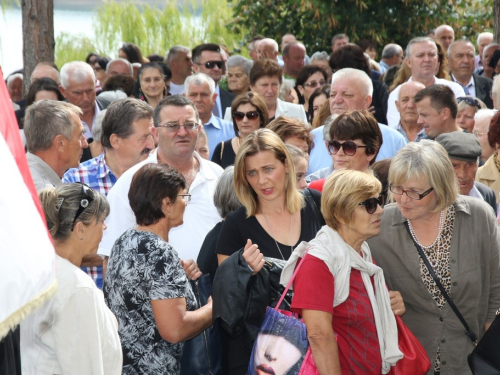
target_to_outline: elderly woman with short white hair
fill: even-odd
[[[250,90],[249,83],[249,75],[254,61],[245,58],[244,56],[235,55],[231,56],[227,59],[226,66],[228,71],[227,76],[228,86],[230,91],[236,95],[244,94]]]

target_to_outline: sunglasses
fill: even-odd
[[[190,202],[191,198],[191,194],[178,194],[178,196],[179,196],[186,202]]]
[[[233,118],[238,121],[239,121],[243,120],[245,116],[246,116],[248,120],[253,120],[258,118],[259,116],[259,112],[257,111],[251,111],[244,113],[245,112],[235,111],[233,115]]]
[[[344,153],[349,156],[353,156],[356,152],[358,147],[359,148],[365,148],[368,146],[361,146],[356,144],[352,141],[346,141],[342,143],[341,143],[336,140],[333,140],[329,142],[328,149],[330,153],[331,154],[336,155],[342,147]]]
[[[476,108],[481,109],[480,103],[479,102],[476,98],[468,97],[458,97],[457,100],[458,103],[465,101],[467,105],[478,107]]]
[[[384,207],[385,203],[385,198],[382,194],[377,198],[370,198],[358,204],[359,205],[364,205],[366,210],[368,214],[373,214],[376,212],[378,205],[382,208]]]
[[[71,231],[73,231],[76,223],[76,221],[78,218],[83,212],[90,204],[95,198],[94,191],[87,185],[80,182],[76,182],[82,185],[81,199],[80,202],[79,207],[76,213],[71,226]]]
[[[208,61],[203,64],[199,63],[196,63],[196,65],[203,65],[208,69],[214,69],[214,68],[216,65],[218,69],[222,69],[223,63],[222,61]]]
[[[317,81],[307,82],[309,83],[304,83],[305,88],[306,87],[315,88],[323,85],[325,82],[326,81],[322,80],[318,82]]]

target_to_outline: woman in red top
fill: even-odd
[[[349,170],[334,172],[326,181],[322,197],[321,210],[327,224],[318,233],[315,239],[295,250],[282,274],[281,284],[288,281],[298,260],[310,249],[293,283],[294,295],[291,309],[301,314],[306,325],[311,349],[320,374],[386,374],[403,355],[398,349],[397,330],[394,314],[401,315],[406,311],[399,292],[387,292],[382,270],[372,262],[370,250],[365,240],[379,233],[384,200],[380,195],[381,183],[370,174]]]

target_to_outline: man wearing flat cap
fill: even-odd
[[[453,166],[458,182],[460,194],[475,197],[483,200],[492,207],[496,215],[497,211],[495,194],[492,189],[481,183],[475,181],[475,177],[478,167],[478,159],[482,152],[480,144],[476,136],[472,134],[463,132],[455,131],[457,132],[446,133],[439,135],[436,139],[445,149]]]

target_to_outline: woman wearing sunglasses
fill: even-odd
[[[99,243],[106,228],[104,221],[109,213],[109,204],[102,195],[83,184],[75,183],[61,185],[56,188],[42,190],[39,195],[49,231],[53,240],[56,256],[56,273],[58,284],[58,289],[54,296],[38,310],[26,318],[21,325],[21,345],[23,374],[122,374],[122,353],[118,331],[117,320],[105,303],[103,295],[89,276],[79,269],[84,255],[96,254]]]
[[[378,124],[372,114],[367,111],[347,111],[336,118],[331,126],[329,130],[330,141],[328,143],[328,150],[332,158],[333,166],[318,171],[313,175],[322,176],[327,172],[350,169],[365,172],[369,172],[370,166],[374,163],[383,141],[381,132]],[[311,182],[309,188],[322,191],[326,179],[322,178]],[[309,178],[315,178],[312,174]]]
[[[466,96],[457,98],[458,106],[458,110],[456,120],[457,124],[464,130],[472,134],[475,122],[474,117],[477,112],[481,109],[487,108],[485,104],[480,100],[471,96]]]
[[[373,263],[370,248],[365,240],[380,233],[384,202],[380,183],[373,175],[351,170],[345,170],[334,173],[326,179],[321,201],[321,210],[326,222],[314,239],[301,245],[294,251],[282,273],[281,284],[286,285],[291,277],[298,261],[304,261],[293,282],[294,295],[290,309],[302,315],[307,328],[309,342],[319,374],[385,374],[403,355],[398,348],[397,329],[394,314],[401,315],[406,311],[399,292],[388,292],[382,270]]]
[[[224,169],[228,166],[234,164],[235,158],[241,145],[247,136],[257,129],[265,127],[269,123],[269,118],[266,104],[260,95],[252,92],[247,92],[236,97],[231,104],[231,112],[233,125],[236,136],[233,138],[222,142],[217,145],[214,150],[211,161],[217,163]]]
[[[368,241],[375,261],[384,271],[389,288],[399,290],[405,302],[406,310],[403,320],[424,347],[432,363],[430,374],[454,375],[471,374],[467,362],[467,356],[474,348],[472,341],[465,333],[465,328],[436,284],[431,273],[419,254],[415,243],[421,248],[438,279],[474,334],[480,339],[494,318],[496,310],[500,307],[500,275],[498,230],[493,211],[483,200],[458,194],[458,187],[452,165],[444,148],[435,141],[423,140],[417,143],[412,142],[399,151],[392,160],[389,172],[390,194],[396,203],[386,206],[381,225],[380,235]]]
[[[137,226],[126,231],[115,241],[109,261],[104,286],[106,301],[118,319],[120,336],[123,350],[123,374],[163,374],[176,375],[180,374],[180,361],[185,341],[197,335],[212,324],[212,302],[210,298],[206,305],[197,310],[195,297],[188,278],[195,280],[202,275],[195,262],[189,266],[181,261],[176,251],[168,242],[170,230],[183,224],[184,211],[191,197],[187,192],[185,179],[178,171],[165,165],[151,163],[143,166],[135,174],[132,180],[128,196],[131,208],[136,218]]]

